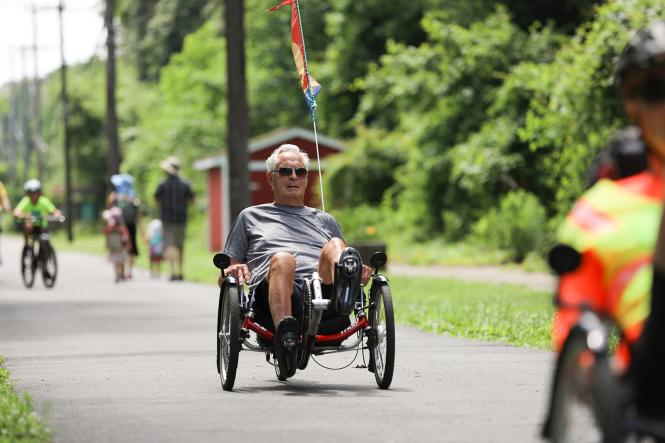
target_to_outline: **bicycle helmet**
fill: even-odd
[[[641,172],[647,169],[648,165],[648,149],[642,138],[639,128],[634,126],[630,126],[617,131],[610,140],[608,146],[601,151],[594,161],[587,175],[587,186],[589,187],[602,178],[607,178],[613,180],[618,180]]]
[[[616,69],[616,79],[618,87],[623,87],[631,74],[637,72],[660,66],[665,66],[665,22],[661,21],[656,21],[649,26],[636,32],[631,38],[619,57]]]
[[[32,179],[27,181],[24,185],[24,191],[27,193],[36,192],[40,192],[41,190],[41,182],[36,179]]]

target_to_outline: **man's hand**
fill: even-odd
[[[251,278],[251,274],[249,269],[247,265],[243,263],[237,263],[231,265],[224,270],[224,275],[231,276],[235,277],[241,285],[247,283],[248,285]]]
[[[367,284],[371,277],[372,273],[372,269],[366,265],[363,265],[361,279],[361,283],[364,287]]]

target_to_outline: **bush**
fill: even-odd
[[[474,224],[472,231],[473,240],[480,241],[485,244],[505,250],[509,252],[513,261],[522,262],[531,251],[542,252],[545,244],[546,234],[546,215],[545,210],[534,195],[522,190],[510,192],[503,197],[498,208],[493,208]]]
[[[382,225],[383,217],[381,208],[367,205],[362,205],[353,208],[337,209],[331,211],[341,226],[346,241],[350,246],[357,242],[366,241],[381,241],[385,238]]]
[[[370,130],[359,127],[357,131],[357,137],[350,143],[346,152],[326,160],[327,164],[324,185],[330,204],[335,207],[356,207],[364,204],[377,205],[382,201],[385,191],[395,184],[394,171],[405,162],[409,148],[409,141],[402,137],[396,137],[385,131],[379,130]]]
[[[0,367],[0,442],[47,442],[51,440],[51,431],[39,419],[35,414],[32,409],[30,398],[26,395],[22,398],[15,393],[10,382],[8,371],[1,366]],[[0,355],[0,364],[4,361]]]

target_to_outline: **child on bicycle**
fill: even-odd
[[[115,279],[116,283],[125,279],[125,268],[130,246],[129,233],[124,223],[122,215],[122,210],[118,207],[113,207],[104,211],[102,216],[106,222],[103,231],[106,241],[106,247],[109,254],[108,259],[114,265]]]
[[[42,193],[42,186],[40,181],[36,179],[30,179],[24,185],[24,189],[26,196],[21,199],[15,208],[13,213],[15,218],[22,222],[23,226],[24,239],[27,242],[28,237],[33,234],[34,230],[38,230],[40,234],[46,235],[48,231],[48,217],[50,215],[56,218],[62,217],[62,212],[46,197]]]
[[[645,171],[617,180],[601,179],[582,195],[566,218],[558,233],[558,240],[575,248],[582,255],[578,269],[561,277],[558,298],[561,303],[556,314],[553,333],[556,347],[560,350],[570,330],[580,316],[580,306],[584,305],[610,316],[622,330],[622,342],[618,351],[619,370],[634,373],[636,343],[640,341],[649,312],[653,271],[652,262],[657,233],[663,207],[665,184],[663,177],[663,163],[665,159],[665,22],[657,22],[637,33],[629,42],[618,60],[616,78],[626,114],[637,127],[642,140],[648,149],[648,167]],[[657,408],[642,401],[639,392],[636,398],[639,413],[650,415],[658,408],[662,412],[663,395]],[[665,341],[660,340],[660,347],[649,356],[637,359],[648,366],[660,358]],[[655,291],[660,290],[665,269],[665,261],[661,270],[656,266],[653,282]],[[665,314],[654,309],[653,315],[660,315],[658,320],[650,319],[650,323],[665,321]],[[654,303],[660,294],[654,293]],[[662,385],[664,371],[659,376]],[[642,382],[643,378],[639,376],[635,379]]]

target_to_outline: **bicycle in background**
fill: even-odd
[[[33,216],[23,217],[24,223],[26,223],[25,229],[29,229],[31,232],[26,238],[26,243],[24,244],[21,256],[21,271],[23,283],[27,288],[31,288],[34,284],[36,273],[41,270],[42,279],[44,284],[47,288],[51,288],[55,285],[58,269],[56,252],[50,241],[48,232],[39,226],[42,217],[31,215]],[[65,216],[54,216],[50,215],[46,218],[48,222],[65,222]]]

